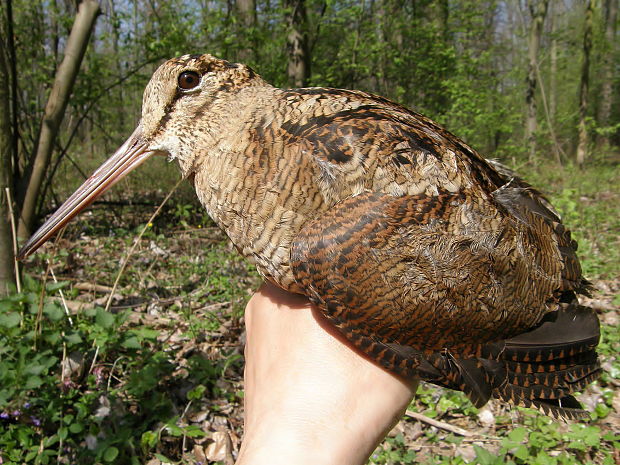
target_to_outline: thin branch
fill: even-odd
[[[15,40],[13,24],[12,0],[7,0],[7,43],[6,41],[9,57],[10,89],[11,121],[12,131],[11,146],[14,173],[19,175],[18,168],[19,163],[18,156],[18,142],[20,135],[18,121],[18,101],[17,97],[19,93],[17,85],[17,63],[15,47]]]
[[[174,187],[167,195],[147,222],[144,227],[134,241],[131,248],[127,253],[122,263],[114,283],[105,307],[106,312],[110,308],[113,297],[121,277],[129,261],[129,259],[133,254],[142,237],[156,216],[158,215],[165,204],[185,178],[181,177]]]
[[[16,257],[18,253],[17,230],[16,226],[14,210],[13,209],[13,201],[11,195],[11,191],[9,187],[5,187],[5,191],[9,213],[12,234],[13,248],[13,257]],[[19,261],[15,258],[14,259],[15,280],[17,292],[21,293],[22,289],[21,282],[19,265]]]
[[[91,98],[89,103],[77,121],[62,151],[60,156],[63,156],[67,152],[69,147],[77,133],[80,126],[87,117],[90,111],[99,100],[104,97],[107,96],[110,90],[121,84],[139,71],[145,66],[161,59],[161,57],[157,57],[148,60],[142,63],[117,80],[101,90],[98,94]]]
[[[468,437],[474,436],[474,433],[471,432],[459,427],[451,425],[448,423],[433,419],[419,413],[407,410],[406,415],[419,421],[426,423],[430,425],[441,429],[446,430],[455,434],[463,436]]]
[[[566,160],[567,156],[565,152],[564,152],[557,139],[554,126],[550,116],[546,95],[538,61],[536,61],[535,67],[538,84],[540,88],[540,91],[546,118],[554,145],[556,149],[554,153],[556,156],[556,161],[562,166],[562,161],[559,155],[561,153]]]
[[[63,292],[62,289],[58,289],[61,300],[62,303],[65,310],[66,315],[71,326],[73,326],[73,322],[67,303],[67,301]],[[54,282],[58,284],[58,281],[53,270],[53,268],[50,260],[48,258],[47,262],[49,266],[50,273]]]

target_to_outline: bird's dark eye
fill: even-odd
[[[180,89],[187,90],[194,88],[199,84],[200,78],[199,74],[193,71],[185,71],[179,75],[178,82],[178,86]]]

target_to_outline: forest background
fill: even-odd
[[[241,435],[243,305],[260,280],[249,266],[240,260],[197,203],[188,186],[175,187],[179,172],[160,159],[150,162],[86,214],[51,248],[29,260],[22,271],[14,262],[15,235],[22,240],[131,133],[139,117],[143,89],[155,68],[166,58],[189,53],[207,53],[248,64],[272,84],[285,87],[324,86],[366,90],[388,97],[437,121],[489,158],[496,158],[518,171],[553,200],[579,241],[584,270],[598,290],[588,303],[599,310],[603,324],[603,378],[581,398],[594,417],[589,425],[559,425],[528,411],[492,404],[480,412],[458,394],[423,386],[410,414],[372,456],[373,463],[618,463],[619,398],[618,336],[620,196],[618,173],[620,134],[620,41],[618,37],[618,0],[406,0],[215,0],[131,1],[3,0],[0,10],[0,296],[0,375],[0,463],[91,463],[232,462]],[[153,218],[157,205],[175,188],[174,198]],[[424,423],[431,416],[441,424]]]

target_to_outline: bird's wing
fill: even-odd
[[[291,258],[293,273],[301,288],[350,341],[386,369],[407,377],[419,375],[437,384],[465,391],[476,405],[482,405],[492,395],[518,404],[538,407],[550,414],[578,416],[578,405],[569,394],[596,376],[598,367],[594,350],[598,340],[598,321],[591,311],[566,300],[575,295],[564,283],[566,256],[574,256],[574,250],[564,254],[560,249],[566,238],[554,230],[554,217],[537,208],[536,196],[530,208],[517,208],[526,192],[501,193],[498,204],[464,192],[394,197],[383,193],[367,192],[342,201],[303,228],[293,244]],[[550,313],[581,316],[553,319],[555,327],[541,332],[536,326]],[[506,212],[501,203],[512,206],[514,213]]]
[[[501,213],[492,203],[466,193],[445,193],[434,196],[419,195],[396,197],[380,193],[367,192],[341,202],[302,229],[293,246],[291,259],[295,277],[310,298],[325,307],[329,317],[368,333],[385,343],[397,343],[425,350],[469,351],[474,345],[519,334],[535,325],[549,309],[556,290],[561,287],[562,261],[553,233],[543,219],[531,213],[527,219],[531,224]]]

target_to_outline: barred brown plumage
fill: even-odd
[[[123,146],[51,217],[21,250],[22,257],[34,251],[74,215],[152,154],[160,153],[178,161],[183,175],[192,181],[201,202],[243,255],[252,260],[265,278],[288,291],[305,294],[353,344],[386,369],[407,378],[419,376],[436,384],[464,391],[478,407],[494,397],[560,417],[577,418],[584,414],[571,394],[587,385],[599,372],[596,350],[599,337],[598,317],[591,309],[579,305],[577,295],[588,291],[576,254],[576,245],[552,208],[539,192],[497,163],[486,160],[453,135],[425,117],[388,100],[365,92],[318,88],[282,90],[268,85],[252,69],[203,54],[168,60],[154,74],[145,91],[141,124]]]

